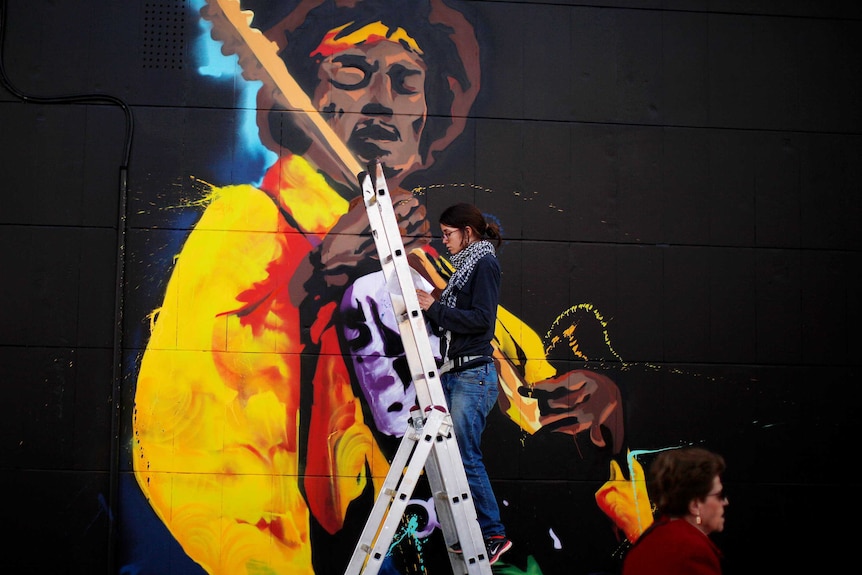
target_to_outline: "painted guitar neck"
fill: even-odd
[[[293,115],[294,122],[308,137],[311,143],[309,150],[302,155],[319,169],[340,183],[350,188],[359,196],[358,175],[366,170],[327,123],[295,80],[278,54],[278,46],[267,38],[261,31],[251,26],[254,12],[241,9],[239,0],[208,0],[201,12],[201,16],[212,23],[212,39],[222,42],[222,53],[226,55],[237,54],[244,79],[251,81],[260,81],[271,90],[273,98]]]

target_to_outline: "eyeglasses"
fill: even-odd
[[[717,497],[719,501],[724,501],[728,498],[727,497],[725,489],[722,489],[721,491],[714,493],[710,493],[706,496],[708,497],[712,496]]]
[[[451,235],[461,230],[457,229],[454,229],[456,230],[452,230],[446,231],[447,230],[442,231],[442,234],[444,239],[448,239]]]

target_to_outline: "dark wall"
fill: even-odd
[[[486,56],[481,92],[464,136],[443,154],[423,182],[444,185],[424,198],[430,215],[456,200],[473,201],[500,220],[507,241],[499,254],[504,272],[503,305],[544,336],[571,306],[587,302],[602,314],[614,353],[599,367],[616,380],[623,399],[626,450],[647,451],[695,442],[725,454],[730,497],[726,531],[715,538],[727,555],[726,573],[778,572],[807,562],[817,573],[834,569],[846,555],[851,502],[859,482],[849,473],[856,441],[860,335],[860,177],[862,173],[862,9],[846,3],[764,2],[469,2]],[[138,491],[130,467],[135,377],[149,334],[149,315],[160,304],[174,257],[200,215],[203,185],[251,182],[264,170],[264,160],[244,155],[237,113],[242,81],[202,76],[196,9],[182,1],[104,3],[3,1],[0,184],[0,253],[2,257],[0,344],[0,483],[8,501],[1,568],[7,573],[203,573],[169,537]],[[582,573],[612,565],[613,532],[594,508],[593,494],[607,477],[606,461],[591,458],[589,441],[547,434],[527,437],[500,425],[486,451],[497,490],[523,507],[508,523],[512,538],[546,559],[545,573]],[[543,551],[535,532],[550,525],[567,540],[563,553]],[[558,356],[560,366],[576,365],[570,357]]]

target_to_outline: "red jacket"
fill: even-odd
[[[721,575],[721,552],[708,536],[683,519],[659,518],[652,527],[643,534],[628,552],[623,562],[622,575]]]

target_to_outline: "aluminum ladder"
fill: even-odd
[[[404,435],[344,575],[376,575],[382,565],[422,471],[426,474],[454,574],[491,575],[492,571],[446,403],[425,321],[416,295],[414,281],[398,226],[393,206],[380,162],[372,162],[359,176],[364,201],[373,237],[382,267],[419,404],[411,413],[410,424]],[[463,553],[454,553],[449,549],[457,541]]]

